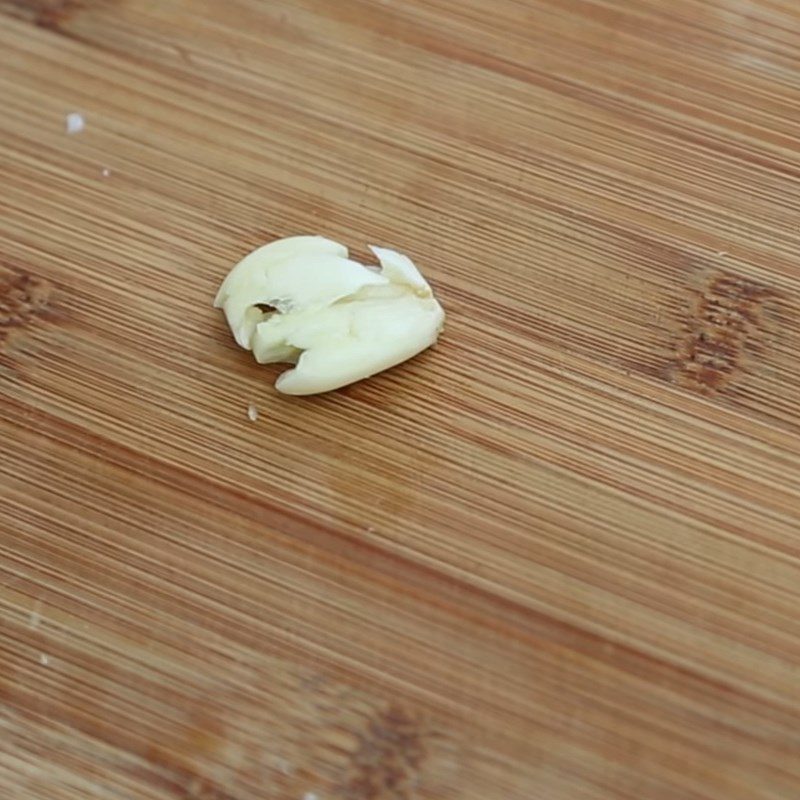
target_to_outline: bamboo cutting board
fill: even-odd
[[[149,0],[0,0],[0,796],[14,800],[789,800],[800,798],[800,138],[800,6],[790,0]],[[222,276],[245,252],[274,238],[308,231],[341,240],[362,258],[369,243],[395,247],[415,258],[449,313],[440,345],[399,368],[325,397],[289,400],[271,388],[279,368],[259,367],[235,344],[211,301]],[[85,130],[67,135],[69,113],[83,114]]]

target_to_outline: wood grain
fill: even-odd
[[[800,794],[800,230],[800,7],[788,0],[243,0],[0,0],[0,442],[0,794],[15,800],[488,800],[791,800]],[[296,400],[274,394],[274,374],[237,349],[210,299],[229,266],[255,245],[300,231],[330,235],[362,254],[370,242],[404,249],[430,277],[449,314],[441,344],[404,366],[326,397]],[[84,113],[86,131],[67,136],[65,114]]]

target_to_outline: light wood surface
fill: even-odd
[[[800,8],[789,0],[0,0],[0,796],[16,800],[788,800],[800,798]],[[280,398],[271,386],[278,369],[261,367],[235,345],[211,299],[226,270],[248,250],[277,237],[307,232],[332,236],[364,257],[367,243],[397,247],[415,258],[449,312],[441,345],[402,367],[337,393],[310,399]],[[65,115],[82,112],[86,130],[67,136]]]

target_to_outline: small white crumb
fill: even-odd
[[[718,251],[716,256],[723,257],[728,255],[728,251]]]
[[[85,127],[85,120],[82,114],[76,112],[68,113],[65,119],[66,133],[69,135],[77,134],[83,131]]]
[[[294,768],[288,760],[282,758],[278,758],[275,760],[275,764],[278,770],[284,775],[290,776],[294,772]]]
[[[34,601],[32,609],[30,613],[29,622],[29,626],[31,629],[35,629],[39,627],[41,620],[41,601],[37,599]]]
[[[319,799],[318,795],[312,792],[308,792],[303,795],[303,800],[319,800]]]
[[[258,409],[254,404],[249,404],[247,411],[247,416],[251,422],[257,422],[259,414]]]
[[[45,654],[40,654],[39,660],[41,665],[45,666],[49,665],[49,657]]]
[[[108,168],[103,168],[101,172],[102,176],[102,177],[107,178],[111,175],[111,170]]]

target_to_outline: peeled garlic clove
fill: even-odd
[[[322,258],[326,257],[346,259],[348,254],[346,247],[320,236],[298,236],[279,240],[258,248],[243,259],[233,268],[220,287],[214,302],[215,307],[223,309],[230,327],[239,345],[249,350],[252,336],[256,325],[265,318],[266,313],[257,307],[261,305],[273,306],[286,300],[281,295],[283,287],[274,285],[268,276],[276,274],[277,265],[291,259],[309,257]],[[346,287],[342,290],[346,293],[350,287]]]
[[[243,285],[252,281],[255,275],[265,273],[269,265],[285,258],[308,254],[319,255],[330,255],[348,258],[348,251],[346,247],[338,243],[320,236],[296,236],[277,240],[261,247],[250,253],[233,268],[221,285],[213,305],[219,309],[230,295],[240,290]]]
[[[401,363],[435,343],[445,317],[440,306],[432,298],[424,305],[412,296],[400,299],[346,303],[329,310],[331,317],[336,317],[327,327],[299,328],[288,337],[288,341],[303,351],[295,367],[279,376],[276,386],[282,393],[298,395],[311,394],[333,390],[365,378]]]
[[[366,286],[386,284],[388,279],[356,262],[336,256],[307,254],[257,264],[252,274],[243,276],[241,284],[222,304],[230,326],[241,346],[250,349],[255,326],[272,312],[262,312],[257,316],[249,310],[260,305],[269,306],[281,313],[324,307],[356,292]]]
[[[407,360],[436,342],[443,325],[444,312],[416,267],[406,256],[388,249],[372,248],[383,268],[378,272],[341,256],[347,249],[319,237],[295,237],[292,247],[277,247],[281,242],[260,249],[237,265],[221,287],[216,304],[222,306],[234,335],[242,346],[252,350],[259,363],[282,361],[296,363],[296,367],[282,374],[275,385],[280,392],[297,395],[324,392],[352,383]],[[258,305],[268,304],[276,310],[264,313]]]

